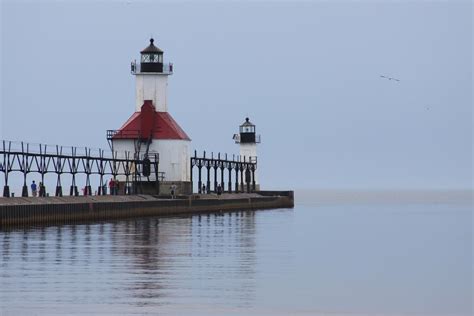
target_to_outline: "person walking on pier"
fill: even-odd
[[[175,199],[176,195],[176,190],[177,186],[173,183],[170,187],[170,192],[172,200],[173,199]]]
[[[32,196],[35,197],[37,196],[37,186],[34,180],[33,179],[31,186]]]
[[[39,195],[40,197],[44,197],[46,196],[45,187],[42,181],[41,183],[40,181],[39,186]]]
[[[206,187],[203,183],[202,188],[202,194],[206,194]]]
[[[109,182],[109,187],[110,195],[115,195],[115,183],[113,178],[111,178]]]
[[[114,185],[115,195],[119,195],[119,189],[120,191],[119,185],[120,185],[119,181],[115,180],[114,183]]]

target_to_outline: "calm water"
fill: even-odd
[[[469,194],[428,195],[329,193],[302,192],[298,195],[296,208],[253,212],[241,212],[173,218],[152,218],[80,225],[0,231],[0,315],[93,314],[234,315],[472,315],[472,206]]]

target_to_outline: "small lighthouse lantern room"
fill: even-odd
[[[257,141],[255,125],[249,121],[249,118],[247,117],[244,123],[240,126],[239,130],[240,130],[239,138],[239,142],[242,143],[257,143]]]

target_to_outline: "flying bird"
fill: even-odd
[[[392,80],[399,82],[400,82],[400,80],[396,78],[386,76],[382,75],[380,75],[380,77],[385,79]]]

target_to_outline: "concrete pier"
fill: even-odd
[[[243,194],[224,194],[220,196],[212,194],[182,196],[175,199],[150,195],[138,195],[59,197],[30,197],[0,198],[0,228],[11,226],[23,226],[43,224],[59,224],[125,218],[152,216],[166,216],[173,215],[231,211],[236,210],[249,210],[279,208],[291,208],[295,205],[293,191],[267,191],[267,192]]]

